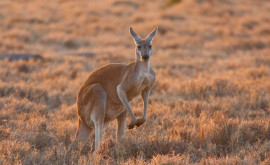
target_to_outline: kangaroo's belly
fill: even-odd
[[[116,118],[123,112],[124,112],[125,109],[123,105],[121,104],[113,104],[109,102],[107,102],[106,107],[104,122],[110,121],[115,119]]]

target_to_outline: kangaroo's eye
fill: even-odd
[[[150,50],[152,47],[152,45],[149,45]]]
[[[137,46],[138,49],[141,49],[141,46]]]

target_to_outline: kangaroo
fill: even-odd
[[[136,47],[135,51],[136,56],[136,60],[128,64],[108,64],[99,68],[91,73],[82,86],[79,91],[77,97],[78,130],[77,128],[76,138],[80,141],[86,142],[91,132],[95,129],[95,151],[98,147],[100,142],[101,142],[104,130],[110,121],[117,119],[118,124],[117,137],[117,141],[121,142],[121,137],[125,134],[127,114],[132,118],[127,128],[132,129],[136,126],[138,127],[145,123],[147,114],[149,93],[152,88],[156,78],[156,76],[150,64],[150,59],[152,52],[152,40],[157,33],[158,27],[157,27],[144,39],[137,35],[134,30],[130,26],[130,33],[135,42]],[[132,111],[129,102],[135,97],[139,95],[140,93],[144,103],[144,112],[142,118],[137,119]]]

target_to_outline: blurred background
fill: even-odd
[[[146,36],[155,26],[159,26],[159,36],[155,40],[155,48],[158,52],[171,57],[176,56],[176,58],[182,55],[189,56],[199,53],[203,55],[208,54],[216,54],[217,57],[226,56],[242,51],[246,51],[257,50],[263,53],[269,45],[269,3],[265,0],[241,0],[237,1],[227,0],[222,1],[218,0],[172,0],[128,1],[105,0],[101,1],[95,0],[91,1],[85,0],[74,1],[68,0],[47,1],[37,0],[22,0],[10,1],[6,0],[0,2],[1,33],[0,52],[15,53],[23,53],[44,54],[53,53],[62,54],[78,52],[91,52],[101,54],[116,54],[122,57],[131,58],[129,54],[133,54],[133,43],[130,38],[128,30],[129,26],[133,26],[136,31],[142,36]]]
[[[0,0],[0,164],[87,164],[95,162],[100,163],[131,164],[153,164],[157,163],[188,164],[197,163],[222,164],[226,163],[237,164],[269,164],[270,158],[270,28],[270,2],[265,0],[103,0]],[[153,41],[153,54],[150,61],[157,74],[157,80],[150,97],[148,122],[142,127],[127,132],[127,140],[117,145],[114,140],[117,125],[114,121],[107,129],[104,138],[104,151],[97,157],[93,157],[90,151],[92,145],[75,150],[69,150],[69,146],[73,140],[77,125],[76,104],[76,95],[83,82],[92,71],[106,63],[128,63],[135,59],[135,45],[129,33],[130,25],[144,39],[157,25],[159,29],[158,34]],[[137,117],[142,115],[142,101],[138,98],[131,103]]]

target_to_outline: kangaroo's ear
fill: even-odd
[[[152,40],[156,34],[158,30],[158,27],[156,27],[146,38],[145,40],[149,41],[153,41]]]
[[[139,35],[138,36],[132,28],[131,26],[130,29],[130,33],[133,38],[135,41],[137,43],[142,40]]]

